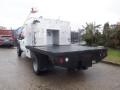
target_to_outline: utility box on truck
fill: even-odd
[[[25,52],[25,55],[30,58],[32,58],[33,65],[33,69],[36,74],[39,74],[44,71],[48,70],[52,67],[57,66],[63,67],[68,69],[71,70],[87,69],[88,67],[92,66],[93,62],[97,62],[96,63],[102,60],[107,54],[107,49],[103,47],[92,47],[76,45],[72,45],[70,39],[71,41],[71,33],[70,23],[65,21],[51,19],[37,18],[32,18],[27,21],[26,22],[22,31],[20,35],[20,37],[18,41],[17,52],[18,52],[18,56],[21,56],[22,52]]]
[[[70,45],[71,42],[69,41],[71,40],[70,37],[70,27],[69,22],[59,21],[61,20],[54,20],[50,19],[38,18],[40,19],[30,20],[32,22],[27,22],[29,23],[25,24],[24,28],[23,32],[24,30],[23,34],[26,36],[27,42],[26,40],[26,44],[31,45],[38,46],[53,45]]]

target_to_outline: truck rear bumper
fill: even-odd
[[[52,58],[54,58],[53,61],[55,65],[64,67],[69,68],[74,68],[81,69],[85,67],[91,67],[92,65],[93,64],[99,62],[105,57],[107,56],[107,50],[105,49],[103,50],[98,50],[85,52],[80,53],[82,52],[78,53],[71,53],[67,54],[66,52],[66,54],[54,57]]]

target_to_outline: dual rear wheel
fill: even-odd
[[[41,59],[40,56],[33,52],[31,52],[32,62],[33,70],[36,75],[38,75],[42,74],[48,70],[41,61],[42,57]]]

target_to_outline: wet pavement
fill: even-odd
[[[24,57],[24,55],[20,58],[17,57],[15,48],[0,48],[0,90],[120,90],[120,67],[106,64],[102,63],[97,64],[93,65],[94,66],[88,69],[88,70],[76,72],[69,72],[69,73],[65,70],[58,68],[57,68],[51,72],[49,72],[46,74],[41,76],[37,76],[33,73],[32,69],[31,60]]]

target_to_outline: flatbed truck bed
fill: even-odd
[[[43,71],[50,68],[50,67],[57,66],[64,67],[70,69],[79,69],[77,70],[82,69],[87,69],[87,68],[92,66],[93,62],[96,63],[100,61],[105,57],[107,56],[107,49],[103,47],[96,47],[82,46],[75,44],[77,45],[71,45],[61,46],[63,45],[57,46],[54,45],[50,46],[51,45],[45,46],[26,46],[26,48],[30,50],[31,54],[31,56],[34,62],[36,60],[38,64],[39,69],[37,73],[38,74],[41,72],[39,71]],[[34,66],[33,68],[35,68]]]
[[[76,53],[80,52],[78,53],[83,52],[81,53],[86,52],[92,51],[90,52],[95,51],[93,52],[98,51],[104,51],[107,49],[105,48],[100,46],[96,47],[85,46],[77,45],[65,45],[67,46],[63,45],[65,46],[60,45],[62,46],[54,45],[50,45],[46,46],[26,46],[27,49],[28,47],[28,49],[43,53],[44,54],[49,55],[53,54],[51,55],[59,55],[67,53]]]

